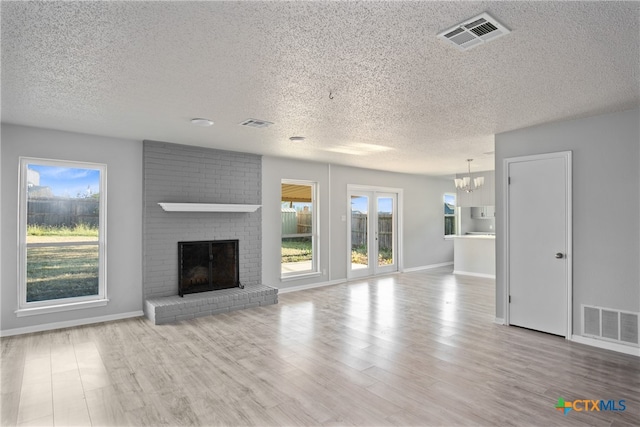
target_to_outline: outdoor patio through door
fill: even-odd
[[[351,250],[349,254],[349,266],[348,277],[352,278],[368,276],[396,271],[398,270],[397,238],[398,220],[398,193],[349,189],[349,242],[348,246]]]

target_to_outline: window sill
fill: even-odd
[[[296,274],[294,275],[281,276],[281,282],[284,282],[296,280],[313,277],[319,277],[323,275],[319,272],[309,272],[307,273]]]
[[[70,303],[36,307],[19,309],[15,311],[16,317],[21,317],[46,314],[80,309],[84,309],[103,306],[106,306],[109,301],[108,299],[100,299],[102,300],[97,300],[74,302]]]
[[[446,235],[445,237],[444,235],[444,240],[452,240],[457,236],[455,235]]]

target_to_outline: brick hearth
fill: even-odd
[[[145,301],[145,311],[148,318],[156,325],[221,313],[242,309],[268,305],[277,304],[277,289],[264,285],[247,285],[244,289],[238,288],[233,288],[185,295],[184,297],[175,296],[161,297],[149,299]]]

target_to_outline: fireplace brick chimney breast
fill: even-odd
[[[178,295],[178,241],[228,240],[239,240],[239,280],[244,286],[261,285],[261,209],[251,213],[187,212],[166,212],[159,206],[158,202],[261,204],[261,156],[153,141],[144,141],[143,150],[144,183],[143,288],[145,300]]]

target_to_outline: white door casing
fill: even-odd
[[[571,226],[571,151],[504,159],[505,228],[505,313],[506,323],[563,336],[569,339],[572,332],[571,275],[572,271]]]

